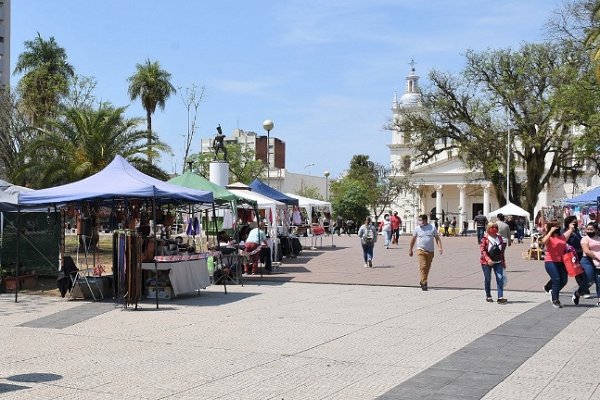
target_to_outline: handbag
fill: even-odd
[[[570,277],[574,277],[579,275],[583,273],[584,271],[579,262],[578,257],[576,252],[573,248],[569,246],[566,251],[562,256],[563,260],[567,273]]]

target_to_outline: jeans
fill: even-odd
[[[583,256],[580,261],[580,263],[585,272],[585,276],[586,275],[589,282],[589,286],[596,283],[596,290],[597,296],[600,302],[600,293],[599,276],[598,274],[600,271],[596,269],[594,265],[592,260],[587,256]]]
[[[522,226],[521,228],[517,227],[516,232],[518,243],[522,243],[523,242],[524,234],[524,229]]]
[[[481,265],[484,276],[484,286],[486,297],[491,297],[491,272],[493,269],[496,280],[498,298],[502,298],[503,296],[504,270],[504,266],[500,263],[496,263],[491,266],[484,264]]]
[[[546,271],[550,277],[552,284],[552,300],[555,301],[559,300],[559,294],[561,289],[566,285],[568,281],[568,277],[566,269],[564,263],[562,262],[545,261],[544,263]]]
[[[391,244],[392,232],[391,230],[387,231],[382,231],[382,235],[384,238],[384,244],[387,248]]]
[[[478,244],[481,244],[481,241],[484,235],[485,229],[485,227],[477,227],[477,234]]]
[[[373,253],[374,245],[373,243],[369,244],[362,243],[363,255],[364,262],[367,263],[368,261],[373,259]]]

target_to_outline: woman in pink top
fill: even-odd
[[[584,254],[581,260],[581,263],[590,281],[591,282],[596,284],[596,289],[598,301],[597,306],[600,306],[600,239],[598,225],[596,222],[591,222],[587,224],[585,229],[586,235],[582,238],[581,243]]]
[[[561,235],[558,223],[550,222],[546,224],[545,230],[546,234],[541,240],[545,247],[545,268],[552,282],[551,297],[552,304],[556,308],[563,308],[559,298],[560,290],[567,284],[568,280],[567,272],[562,257],[566,250],[567,245],[567,241],[574,229],[572,225]]]

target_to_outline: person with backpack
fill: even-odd
[[[484,286],[487,302],[494,302],[491,293],[491,274],[493,270],[496,280],[498,297],[497,301],[498,305],[507,303],[507,299],[503,296],[504,282],[504,271],[506,267],[505,255],[505,251],[507,244],[506,240],[498,234],[499,229],[497,223],[487,223],[486,235],[482,237],[480,245],[480,263],[484,276]]]
[[[358,235],[361,241],[361,244],[363,251],[364,268],[368,268],[366,267],[372,268],[373,253],[374,245],[377,239],[377,228],[372,222],[371,218],[367,217],[363,225],[359,228]]]

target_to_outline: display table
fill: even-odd
[[[169,270],[169,278],[175,296],[185,293],[193,292],[210,286],[210,281],[206,258],[202,259],[187,260],[164,262],[158,262],[156,266],[157,270]],[[142,263],[142,270],[155,271],[155,262],[149,263]]]

